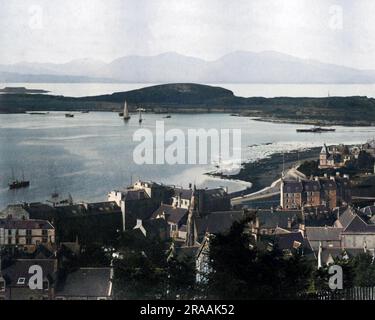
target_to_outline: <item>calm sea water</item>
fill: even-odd
[[[375,84],[284,84],[232,84],[220,83],[211,85],[223,87],[233,91],[235,95],[246,97],[258,96],[269,97],[285,96],[298,97],[325,97],[329,94],[331,96],[353,96],[358,95],[362,96],[375,97]],[[115,92],[132,90],[154,85],[156,84],[133,83],[129,84],[107,83],[29,83],[0,83],[0,88],[7,86],[16,87],[26,87],[32,89],[44,89],[51,92],[48,94],[71,96],[75,97],[108,94]]]
[[[200,186],[228,186],[231,191],[245,188],[248,184],[240,182],[222,180],[209,177],[203,173],[216,169],[211,165],[136,165],[133,160],[133,151],[138,142],[134,142],[132,136],[139,127],[136,115],[126,124],[114,113],[106,112],[76,113],[74,118],[65,118],[64,113],[53,112],[48,115],[0,114],[0,209],[11,203],[47,200],[55,189],[62,195],[72,194],[74,201],[101,201],[106,199],[106,194],[111,190],[121,188],[138,178],[159,182],[184,186],[194,182]],[[322,145],[322,143],[361,143],[375,136],[375,127],[336,127],[336,132],[320,134],[296,134],[296,128],[305,126],[290,124],[265,123],[242,117],[232,117],[226,114],[174,114],[171,119],[163,119],[162,115],[146,114],[142,128],[147,128],[153,131],[157,120],[165,120],[165,129],[179,128],[185,131],[190,128],[241,128],[242,159],[251,161],[266,157],[275,152]],[[7,184],[11,177],[12,167],[18,177],[22,175],[22,169],[31,183],[30,188],[13,191],[7,189]]]

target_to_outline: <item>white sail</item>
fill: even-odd
[[[125,100],[124,106],[124,110],[123,115],[124,119],[128,119],[130,118],[128,108],[127,101]]]

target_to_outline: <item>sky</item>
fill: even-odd
[[[364,69],[375,69],[375,20],[373,16],[375,9],[375,1],[371,0],[313,0],[115,0],[0,0],[0,64],[16,63],[22,61],[63,63],[74,59],[89,58],[109,62],[124,55],[154,55],[171,51],[208,60],[214,60],[230,52],[242,50],[259,52],[269,50],[290,54],[298,57]]]

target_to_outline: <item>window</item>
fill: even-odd
[[[26,243],[27,245],[31,245],[32,244],[32,240],[31,237],[27,237],[26,239]]]
[[[26,234],[27,236],[31,236],[32,234],[32,230],[28,229],[27,231],[26,229]]]
[[[12,234],[12,230],[8,229],[8,235],[11,236]]]
[[[4,280],[0,280],[0,292],[4,292],[5,290],[5,281]]]
[[[22,277],[20,277],[17,282],[17,285],[24,285],[26,281],[26,278]]]
[[[44,236],[48,236],[48,230],[42,230],[42,235]]]

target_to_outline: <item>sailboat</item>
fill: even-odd
[[[140,108],[136,109],[139,111],[139,123],[141,124],[143,120],[142,115],[142,111],[144,111],[144,109]]]
[[[25,180],[24,177],[24,172],[22,175],[22,180],[15,179],[14,176],[14,172],[12,168],[12,180],[8,185],[10,190],[11,189],[17,189],[29,187],[30,183],[30,181]]]
[[[126,121],[130,119],[130,117],[128,109],[127,101],[125,100],[124,106],[123,119]]]

